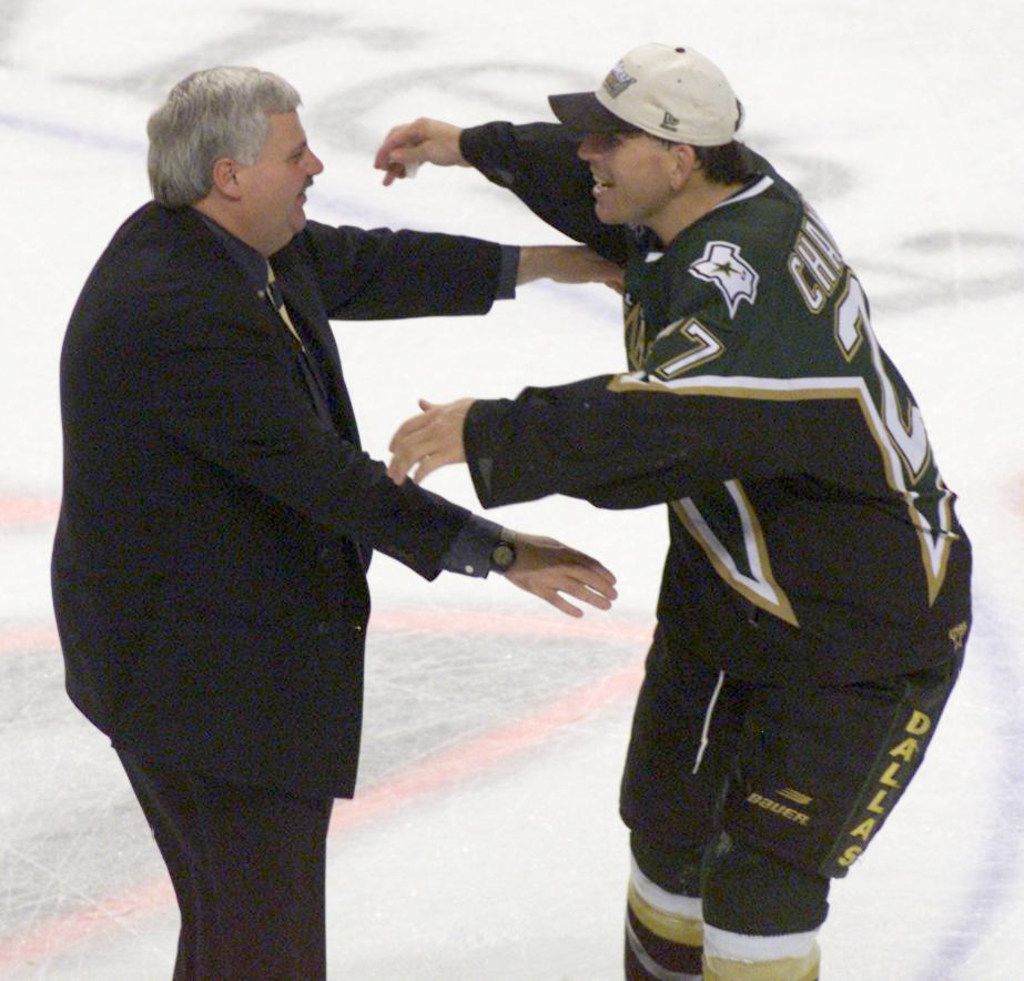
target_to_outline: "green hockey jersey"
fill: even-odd
[[[627,266],[624,308],[627,371],[551,388],[525,390],[517,399],[476,402],[466,422],[467,457],[481,503],[492,506],[561,492],[612,508],[668,503],[671,539],[659,602],[659,622],[670,642],[686,646],[741,678],[786,683],[839,683],[913,671],[962,648],[970,623],[970,545],[956,517],[953,494],[942,481],[920,412],[906,384],[876,339],[865,291],[822,220],[763,158],[751,153],[755,176],[738,192],[678,234],[663,250],[648,229],[603,225],[594,217],[590,175],[561,126],[493,124],[463,132],[462,153],[490,179],[512,190],[547,223]]]

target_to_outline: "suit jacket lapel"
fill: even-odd
[[[355,417],[344,381],[338,349],[325,312],[318,300],[320,293],[318,285],[294,248],[287,246],[272,257],[276,280],[290,315],[305,343],[310,357],[315,360],[333,410],[324,406],[341,435],[358,448],[360,444]],[[251,308],[261,324],[282,343],[294,343],[287,336],[279,317],[269,302],[260,299],[250,286],[248,279],[213,230],[209,229],[201,216],[190,209],[183,209],[175,215],[212,247],[217,260],[225,266],[226,281],[238,286],[238,301]],[[316,383],[312,377],[306,377],[314,402],[322,401],[316,393]],[[303,372],[309,374],[309,366],[302,365]]]
[[[300,333],[310,339],[315,349],[309,353],[315,358],[341,418],[335,421],[345,431],[345,435],[356,447],[360,445],[357,424],[345,383],[337,344],[324,311],[314,300],[319,294],[316,284],[298,263],[279,263],[279,256],[274,256],[274,264],[285,303]]]

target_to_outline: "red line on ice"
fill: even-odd
[[[509,756],[527,750],[564,727],[636,691],[643,671],[639,659],[626,667],[552,701],[525,718],[503,725],[453,748],[416,763],[357,794],[355,799],[336,802],[329,831],[331,837],[353,830],[373,818],[386,817],[408,803],[452,785],[469,774],[485,770]],[[528,634],[532,636],[575,638],[636,645],[639,652],[645,651],[651,633],[649,624],[586,620],[574,621],[488,612],[399,610],[373,614],[372,629],[387,632],[421,631],[462,634]],[[62,917],[58,917],[0,941],[0,970],[23,967],[118,927],[124,920],[162,911],[175,901],[169,880],[161,877]],[[0,633],[0,652],[55,647],[59,644],[55,629],[30,627]]]
[[[55,524],[59,513],[60,505],[59,500],[47,499],[26,496],[0,495],[0,527],[31,527]]]

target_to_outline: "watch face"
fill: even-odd
[[[515,562],[516,554],[514,546],[509,543],[501,542],[492,551],[491,559],[495,568],[502,571],[507,570]]]

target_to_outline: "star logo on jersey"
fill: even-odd
[[[708,243],[701,259],[691,264],[689,270],[692,275],[701,280],[712,283],[718,288],[726,302],[730,317],[734,317],[741,301],[745,300],[753,305],[756,298],[759,276],[752,266],[741,257],[739,246],[728,242],[714,241]]]

